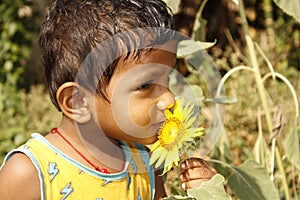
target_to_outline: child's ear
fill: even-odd
[[[62,85],[61,85],[57,91],[56,96],[59,105],[63,113],[68,117],[81,124],[86,123],[90,121],[92,117],[92,114],[89,108],[89,102],[90,96],[91,94],[85,89],[76,83],[74,82],[67,82]]]

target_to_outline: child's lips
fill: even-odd
[[[161,122],[153,124],[152,126],[153,126],[158,134],[159,130],[163,124],[164,122],[165,121],[161,121]]]

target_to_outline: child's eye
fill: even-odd
[[[151,81],[146,83],[145,83],[141,85],[136,89],[138,90],[142,90],[149,89],[153,84]]]

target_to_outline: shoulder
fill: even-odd
[[[0,171],[0,196],[5,198],[3,199],[40,199],[41,195],[40,194],[40,184],[37,171],[35,167],[29,158],[25,154],[21,153],[15,153],[5,164]]]

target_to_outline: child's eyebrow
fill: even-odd
[[[142,75],[138,74],[134,80],[136,82],[142,82],[148,79],[152,79],[163,75],[167,72],[169,72],[169,70],[163,69],[165,70],[161,70],[157,69],[157,70],[150,71],[147,73],[143,73]]]

